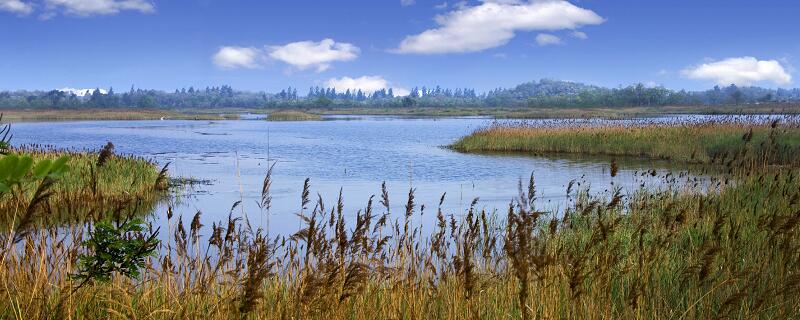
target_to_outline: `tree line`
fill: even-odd
[[[800,89],[772,89],[757,87],[719,86],[703,91],[670,90],[661,86],[647,86],[642,83],[618,88],[608,88],[573,82],[544,79],[521,84],[511,88],[498,88],[479,94],[472,88],[413,87],[407,95],[398,95],[392,87],[370,92],[360,90],[311,87],[306,95],[299,95],[297,88],[290,87],[275,93],[235,90],[230,86],[208,87],[200,89],[192,87],[177,89],[173,92],[131,87],[128,91],[118,92],[111,88],[104,92],[98,89],[83,96],[61,90],[39,91],[0,91],[0,108],[50,108],[61,109],[84,108],[297,108],[374,107],[388,108],[431,107],[629,107],[641,106],[732,105],[800,101]]]

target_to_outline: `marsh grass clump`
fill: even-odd
[[[165,169],[160,173],[152,162],[143,158],[114,155],[114,145],[110,142],[98,152],[73,151],[61,150],[43,146],[26,146],[10,149],[10,153],[18,157],[29,158],[34,163],[52,162],[63,158],[70,170],[61,175],[58,183],[52,185],[48,191],[48,197],[41,207],[46,213],[36,219],[39,223],[54,224],[82,223],[91,220],[99,220],[109,212],[133,203],[144,213],[152,209],[157,201],[163,197],[165,188],[168,183]],[[24,213],[37,189],[32,184],[21,184],[12,190],[5,201],[0,202],[0,225],[8,225],[17,219]]]
[[[476,198],[465,212],[449,212],[441,208],[447,195],[441,196],[432,233],[424,233],[420,221],[426,210],[410,187],[403,212],[390,212],[388,187],[383,183],[376,206],[371,196],[361,211],[345,212],[341,193],[333,206],[325,203],[307,178],[295,213],[300,223],[297,231],[274,235],[250,224],[247,215],[236,215],[237,201],[223,221],[204,222],[200,213],[185,219],[168,208],[166,214],[169,236],[154,246],[155,256],[145,257],[137,278],[110,272],[104,280],[82,283],[73,276],[85,266],[80,260],[98,250],[85,240],[95,228],[73,225],[33,229],[13,243],[12,234],[0,230],[0,243],[6,244],[0,254],[0,318],[309,319],[611,319],[792,319],[800,317],[800,170],[790,162],[775,167],[768,148],[746,148],[725,157],[719,174],[691,187],[627,190],[612,186],[606,193],[591,193],[583,184],[570,182],[562,211],[548,211],[536,206],[539,195],[534,176],[518,184],[519,196],[510,203],[504,215],[481,209]],[[781,146],[784,126],[777,122],[763,133]],[[269,206],[272,166],[262,187],[261,207]],[[641,174],[672,184],[678,183],[671,173],[660,176],[653,170]],[[760,129],[754,129],[752,139],[741,139],[749,130],[736,133],[738,143],[753,144]],[[115,226],[128,215],[114,213],[109,218]],[[210,223],[208,233],[200,232]]]
[[[276,111],[273,111],[268,114],[267,119],[269,121],[301,121],[322,120],[321,116],[303,111],[297,110],[280,110]]]
[[[800,152],[800,119],[795,116],[784,116],[779,118],[725,118],[712,122],[700,122],[692,121],[676,122],[648,120],[637,121],[633,120],[601,123],[583,122],[572,120],[527,123],[523,122],[497,123],[486,128],[479,129],[451,145],[452,149],[463,152],[518,152],[536,154],[574,154],[642,157],[677,161],[687,163],[720,164],[737,154],[762,157],[752,161],[766,161],[771,164],[786,165],[797,165]],[[774,131],[772,125],[784,122],[780,129]]]

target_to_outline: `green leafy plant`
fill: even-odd
[[[34,165],[33,159],[28,156],[20,156],[9,154],[0,158],[0,196],[11,191],[13,187],[23,185],[30,182],[49,180],[55,180],[59,178],[68,171],[67,161],[70,159],[65,155],[53,161],[48,159],[40,161]]]
[[[145,222],[139,218],[128,219],[115,223],[110,220],[98,221],[91,232],[89,239],[83,242],[83,246],[87,249],[87,253],[79,255],[78,259],[79,267],[79,272],[72,275],[73,279],[81,281],[75,290],[93,281],[108,282],[115,273],[131,278],[137,278],[140,274],[140,269],[144,267],[147,258],[156,254],[156,249],[159,244],[157,237],[158,229],[147,234],[145,232],[147,228]]]

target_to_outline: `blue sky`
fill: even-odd
[[[718,84],[760,85],[770,87],[796,87],[796,66],[800,66],[800,25],[795,16],[800,10],[800,1],[751,1],[533,0],[450,1],[405,0],[317,1],[155,0],[0,0],[0,89],[33,89],[113,87],[119,91],[134,86],[167,90],[190,86],[201,87],[228,84],[237,89],[277,91],[287,86],[298,87],[302,94],[311,86],[361,87],[368,89],[387,85],[400,91],[416,86],[468,87],[482,91],[542,78],[569,80],[611,87],[640,82],[677,89],[706,89]]]

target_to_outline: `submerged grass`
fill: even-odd
[[[674,187],[623,191],[613,186],[607,194],[593,195],[587,188],[568,186],[563,216],[535,207],[538,195],[534,178],[519,184],[519,197],[501,214],[479,210],[477,198],[466,212],[448,212],[438,206],[434,231],[424,234],[417,218],[425,214],[410,188],[403,213],[390,212],[388,192],[384,183],[377,205],[371,197],[361,211],[345,214],[341,194],[336,204],[328,206],[322,200],[312,201],[310,181],[306,179],[297,216],[303,226],[291,235],[272,235],[251,225],[246,215],[234,214],[236,203],[227,220],[212,222],[207,236],[202,236],[201,212],[189,219],[166,211],[169,240],[163,241],[138,280],[116,275],[108,282],[92,282],[78,289],[71,275],[77,272],[76,255],[92,253],[79,244],[86,234],[85,226],[49,227],[32,230],[16,245],[5,245],[0,258],[0,318],[19,319],[25,318],[270,319],[535,319],[787,319],[800,317],[800,180],[797,166],[773,167],[768,148],[744,148],[723,164],[728,170],[703,182],[682,174],[690,189],[669,183],[677,179],[671,174],[658,177]],[[269,212],[271,169],[264,180],[260,205]],[[738,144],[751,145],[755,138],[746,139],[748,129],[738,132]],[[781,126],[763,132],[779,141]],[[0,244],[12,235],[0,230]],[[116,215],[128,214],[121,208]]]
[[[321,116],[314,114],[302,111],[296,110],[281,110],[279,111],[274,111],[269,113],[267,117],[267,121],[302,121],[321,120]]]
[[[552,154],[565,153],[591,155],[636,156],[696,163],[716,163],[729,161],[733,155],[746,153],[768,157],[767,161],[773,164],[797,164],[800,151],[800,129],[795,118],[777,130],[772,130],[779,122],[770,121],[763,123],[728,121],[696,123],[633,123],[629,122],[591,125],[568,122],[530,125],[516,123],[510,124],[498,124],[478,130],[454,143],[449,147],[462,152],[519,152],[537,154]]]

